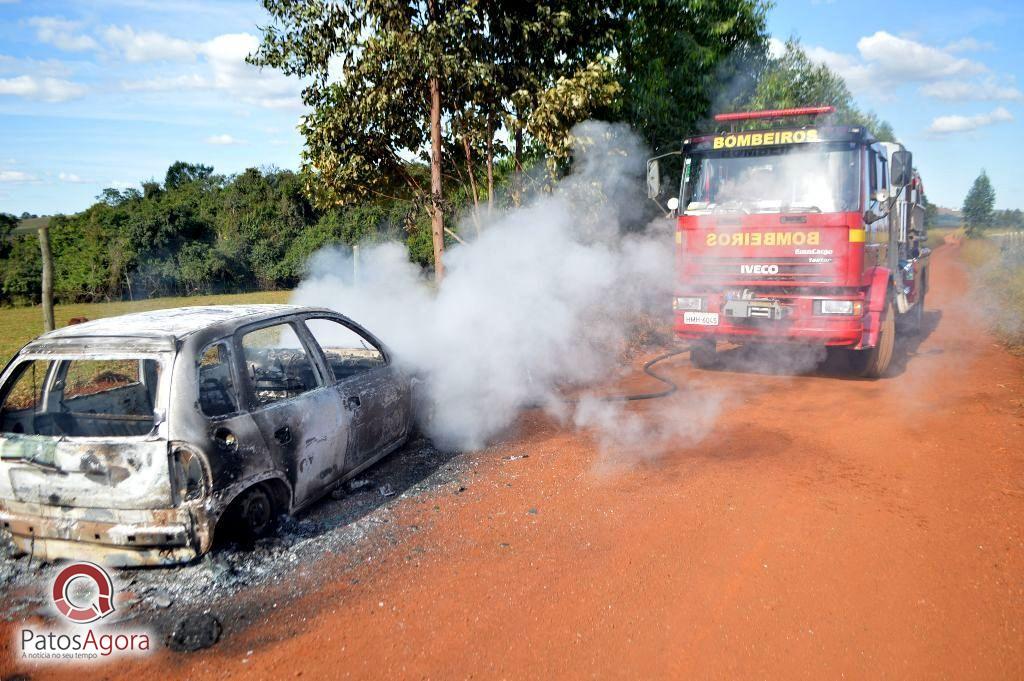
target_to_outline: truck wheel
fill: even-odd
[[[701,340],[703,341],[697,341],[691,346],[690,353],[690,360],[692,365],[698,368],[707,369],[715,367],[718,363],[718,359],[716,349],[716,341]]]
[[[257,484],[244,492],[233,502],[230,510],[229,523],[230,532],[232,536],[242,542],[252,542],[271,533],[275,529],[277,520],[277,511],[274,499],[265,486],[261,484]]]
[[[905,328],[907,333],[911,335],[916,335],[920,333],[923,327],[923,323],[925,307],[925,295],[923,292],[919,299],[912,309],[907,313],[905,321]]]
[[[850,363],[854,372],[863,377],[875,379],[882,377],[888,369],[892,359],[895,343],[895,310],[892,300],[889,298],[882,313],[880,334],[875,347],[851,352]]]

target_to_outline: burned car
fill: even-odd
[[[88,559],[116,566],[186,563],[207,551],[222,528],[252,539],[269,532],[280,513],[295,513],[402,445],[411,428],[410,383],[378,339],[350,319],[329,310],[283,305],[181,307],[90,321],[50,332],[27,344],[0,375],[0,526],[20,549],[43,559]]]

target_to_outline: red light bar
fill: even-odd
[[[718,114],[714,116],[715,120],[719,122],[723,122],[744,120],[776,118],[796,116],[829,114],[835,112],[835,107],[831,106],[817,106],[813,107],[806,107],[787,109],[729,113]]]

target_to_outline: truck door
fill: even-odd
[[[250,391],[251,413],[263,435],[264,439],[286,471],[293,485],[296,505],[300,505],[321,495],[333,480],[340,476],[345,464],[348,433],[339,395],[315,367],[308,349],[291,323],[275,322],[268,326],[243,330],[240,340]]]
[[[868,148],[867,183],[869,189],[867,197],[867,213],[873,216],[870,222],[866,222],[865,267],[885,267],[889,265],[888,258],[890,230],[890,218],[887,197],[884,201],[881,192],[888,193],[888,164],[882,148],[876,144]]]
[[[346,464],[346,470],[352,470],[376,458],[383,450],[406,436],[410,417],[410,393],[407,381],[390,363],[380,346],[364,331],[339,319],[323,317],[306,319],[306,326],[321,350],[328,370],[335,382],[335,389],[351,423],[350,457]]]

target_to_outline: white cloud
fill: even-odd
[[[50,102],[60,102],[83,96],[88,91],[85,86],[62,79],[46,77],[42,78],[26,75],[10,78],[0,78],[0,95],[20,96],[29,99]]]
[[[221,134],[207,137],[204,141],[209,144],[216,145],[234,145],[241,144],[241,141],[228,134]]]
[[[29,19],[29,24],[35,28],[37,39],[44,43],[50,44],[64,51],[81,51],[98,49],[99,46],[95,39],[90,36],[76,32],[81,25],[79,22],[75,22],[56,17],[34,17]]]
[[[207,90],[225,93],[235,100],[271,109],[301,109],[300,83],[274,70],[263,70],[245,62],[246,57],[257,49],[260,39],[249,33],[223,34],[203,43],[193,43],[154,34],[137,33],[129,27],[117,30],[119,35],[131,36],[134,40],[120,40],[120,48],[128,59],[139,61],[154,59],[158,53],[169,59],[176,55],[180,60],[201,58],[210,71],[203,73],[201,69],[174,75],[162,75],[142,80],[121,82],[122,88],[127,91],[154,91]],[[141,36],[150,36],[144,48],[136,39]]]
[[[58,175],[58,179],[63,182],[80,184],[81,183],[87,183],[90,181],[80,177],[79,175],[72,173],[67,173],[62,171]]]
[[[774,37],[769,37],[768,42],[768,53],[770,58],[777,59],[785,53],[785,42]],[[330,59],[341,58],[335,56]]]
[[[21,171],[5,170],[0,170],[0,182],[7,183],[16,183],[33,182],[37,180],[35,176]]]
[[[981,62],[954,55],[949,48],[943,49],[891,34],[885,31],[880,31],[857,40],[857,54],[847,54],[812,45],[804,48],[808,56],[842,76],[855,94],[880,99],[890,97],[893,88],[905,83],[931,83],[943,80],[960,79],[989,71]]]
[[[104,31],[103,35],[106,42],[131,62],[141,62],[167,60],[179,61],[184,60],[195,60],[198,44],[189,41],[171,37],[155,31],[143,31],[137,32],[130,25],[120,26],[110,26]]]
[[[856,45],[860,54],[886,82],[897,80],[910,80],[925,81],[954,76],[979,73],[987,70],[984,66],[976,62],[963,58],[958,58],[940,49],[928,46],[909,39],[897,37],[885,31],[879,31],[872,35],[861,38]]]
[[[958,52],[966,52],[989,51],[994,50],[994,45],[990,42],[979,41],[972,37],[966,37],[948,44],[944,51],[953,53]]]
[[[987,126],[1002,122],[1009,122],[1014,120],[1013,115],[1003,107],[999,107],[989,113],[970,116],[954,115],[942,116],[934,119],[927,131],[937,134],[948,134],[972,131]]]
[[[993,78],[989,78],[982,81],[952,80],[946,80],[925,84],[920,89],[921,94],[938,99],[949,101],[1016,101],[1024,99],[1024,93],[1013,85],[1001,84]]]

